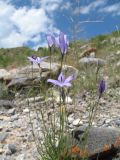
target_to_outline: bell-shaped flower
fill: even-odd
[[[99,93],[99,97],[100,99],[102,95],[106,88],[105,80],[101,80],[99,84],[99,89],[98,87]]]
[[[65,79],[65,78],[62,72],[61,71],[60,75],[59,75],[57,80],[52,79],[48,79],[47,82],[49,82],[57,86],[62,87],[67,86],[65,87],[70,87],[71,85],[70,80],[71,82],[74,78],[73,75],[70,76]]]
[[[47,56],[39,58],[41,57],[30,56],[32,57],[28,57],[28,59],[32,64],[35,63],[39,65],[41,65],[39,64],[47,58],[49,57]]]
[[[55,38],[55,46],[60,48],[60,50],[62,54],[66,54],[68,49],[69,43],[69,41],[67,39],[67,35],[66,35],[62,32],[60,32],[59,36]]]
[[[52,34],[48,34],[46,38],[48,43],[48,46],[51,47],[55,44],[55,38]]]

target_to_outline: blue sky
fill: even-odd
[[[96,35],[109,33],[116,29],[116,27],[120,30],[120,0],[0,0],[0,48],[9,48],[23,46],[28,46],[36,50],[40,46],[46,46],[46,33],[53,32],[58,34],[60,30],[67,34],[69,39],[72,40],[74,35],[77,39],[88,39]]]

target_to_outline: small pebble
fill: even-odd
[[[11,152],[13,155],[17,150],[17,148],[15,144],[10,144],[9,143],[8,148]]]

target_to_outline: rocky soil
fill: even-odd
[[[35,134],[40,134],[40,141],[42,141],[41,129],[42,122],[38,123],[39,118],[37,113],[42,109],[45,118],[45,122],[49,127],[49,121],[52,114],[54,112],[57,114],[59,111],[59,96],[58,91],[54,90],[54,101],[50,94],[45,97],[37,93],[36,98],[32,95],[28,99],[23,89],[21,93],[21,88],[29,88],[30,90],[32,84],[38,85],[40,81],[39,76],[39,71],[40,71],[38,66],[34,66],[33,69],[29,66],[24,67],[26,68],[15,69],[10,71],[9,72],[3,69],[0,72],[0,81],[5,82],[11,94],[13,87],[16,91],[13,99],[7,100],[5,98],[0,100],[0,160],[32,160],[36,159],[37,153],[36,147],[33,136],[32,131],[34,126]],[[119,80],[114,88],[108,87],[104,95],[100,100],[98,108],[93,124],[93,126],[98,127],[117,128],[119,131],[120,127],[120,93]],[[67,97],[67,109],[68,127],[71,131],[77,127],[84,126],[88,126],[88,118],[89,114],[88,109],[88,103],[93,101],[97,99],[97,95],[93,95],[86,91],[85,92],[81,92],[75,97]],[[51,72],[48,63],[44,62],[42,68],[42,72],[43,74],[42,79],[43,83],[49,76]],[[68,75],[74,72],[74,77],[77,77],[78,70],[71,66],[67,66],[63,69],[68,71]],[[59,65],[53,64],[53,72],[52,76],[55,77],[59,70]],[[34,69],[35,74],[33,75],[31,74]],[[52,89],[48,89],[51,94]],[[53,100],[55,105],[53,107]],[[2,86],[0,90],[2,90]],[[33,126],[31,124],[32,121]]]
[[[0,101],[0,156],[0,160],[34,160],[35,158],[36,152],[37,154],[36,148],[32,134],[32,129],[29,115],[30,115],[36,131],[40,131],[41,129],[39,126],[38,122],[37,124],[37,118],[35,110],[36,106],[39,110],[39,107],[43,107],[45,118],[46,124],[47,122],[49,126],[49,120],[48,115],[50,115],[53,111],[53,107],[51,102],[53,98],[49,97],[46,101],[44,98],[40,96],[35,99],[32,97],[28,99],[27,99],[22,95],[19,94],[21,93],[16,93],[15,98],[12,102],[8,103],[7,104],[5,99],[5,101]],[[117,128],[119,129],[120,125],[120,105],[119,101],[120,93],[120,88],[116,88],[118,89],[112,90],[110,89],[105,92],[107,92],[101,100],[100,103],[95,120],[93,123],[94,126],[102,127]],[[81,94],[77,97],[77,107],[74,108],[74,104],[72,99],[70,97],[67,105],[68,125],[70,129],[73,129],[80,126],[87,125],[88,123],[88,111],[87,113],[86,108],[88,101],[89,98],[90,100],[90,94],[86,92],[87,93]],[[56,96],[56,100],[55,104],[56,108],[56,113],[58,110],[58,101]],[[28,107],[28,100],[30,104]],[[115,91],[116,95],[114,93]]]

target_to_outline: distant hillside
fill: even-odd
[[[68,60],[67,63],[73,65],[77,64],[73,62],[73,54],[75,58],[75,55],[79,57],[79,56],[83,51],[85,46],[95,47],[97,50],[97,56],[106,59],[108,55],[109,56],[115,52],[117,52],[119,49],[120,51],[120,30],[118,31],[119,30],[115,31],[110,34],[103,35],[99,35],[95,37],[90,39],[89,41],[79,40],[70,43],[69,52]],[[49,52],[47,48],[44,48],[40,47],[37,52],[27,47],[18,47],[16,48],[11,48],[7,49],[1,48],[0,51],[0,68],[4,68],[12,66],[18,66],[26,64],[27,60],[26,57],[33,54],[37,54],[39,56],[44,56],[49,55]],[[57,53],[58,53],[58,49],[54,49],[55,51],[54,57],[55,55],[59,57]],[[117,58],[119,58],[118,56]],[[59,61],[59,58],[58,59]]]
[[[27,56],[32,55],[30,54],[34,54],[35,51],[31,50],[30,48],[24,47],[18,47],[16,48],[11,48],[7,49],[1,48],[0,51],[0,67],[5,67],[13,65],[23,65],[25,63],[26,57]]]
[[[113,46],[114,44],[114,47],[118,47],[116,46],[120,45],[120,31],[117,30],[117,31],[112,32],[111,34],[99,35],[93,38],[91,38],[90,42],[94,44],[92,45],[94,45],[98,48],[106,47],[110,47],[112,45]]]

